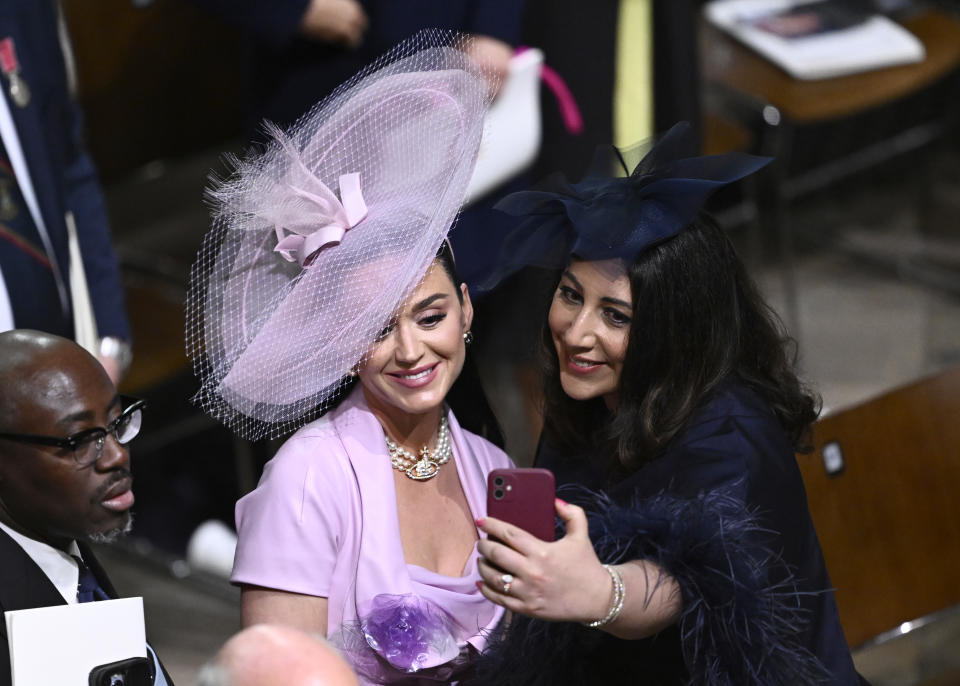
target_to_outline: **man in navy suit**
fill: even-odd
[[[4,611],[77,603],[118,597],[88,544],[109,541],[130,530],[133,497],[128,444],[139,432],[143,402],[121,397],[100,363],[73,341],[38,331],[17,330],[0,333],[0,617]],[[11,671],[5,623],[0,622],[0,686],[11,685]],[[172,686],[172,682],[148,645],[147,650],[154,686]]]
[[[253,37],[251,79],[255,101],[251,109],[252,126],[265,118],[285,128],[339,85],[398,44],[424,28],[447,29],[473,35],[475,56],[482,57],[487,67],[504,75],[513,49],[519,38],[525,0],[191,0],[247,31]]]
[[[94,165],[82,146],[82,116],[71,95],[72,77],[65,30],[56,0],[0,0],[0,276],[0,330],[15,328],[39,329],[71,338],[79,336],[85,346],[95,352],[116,382],[130,358],[130,335],[116,259],[111,244],[106,212]],[[76,238],[71,261],[70,231]]]

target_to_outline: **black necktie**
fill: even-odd
[[[82,603],[110,599],[106,593],[99,585],[94,575],[79,556],[73,555],[74,558],[78,565],[78,583],[77,598],[78,602]]]

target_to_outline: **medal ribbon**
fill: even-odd
[[[0,40],[0,69],[5,75],[18,74],[20,67],[16,54],[14,42],[12,38],[7,37]]]

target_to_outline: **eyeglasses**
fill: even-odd
[[[64,450],[71,450],[78,468],[85,468],[97,462],[102,455],[107,435],[111,433],[119,445],[126,445],[139,434],[142,422],[142,413],[147,401],[129,397],[120,397],[125,406],[120,415],[105,427],[90,428],[64,438],[28,434],[0,433],[0,439],[58,447]]]

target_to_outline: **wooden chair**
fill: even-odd
[[[809,505],[836,592],[841,619],[849,644],[855,647],[904,623],[960,603],[960,387],[960,366],[893,391],[858,406],[823,417],[814,427],[814,453],[797,456],[807,489]]]

